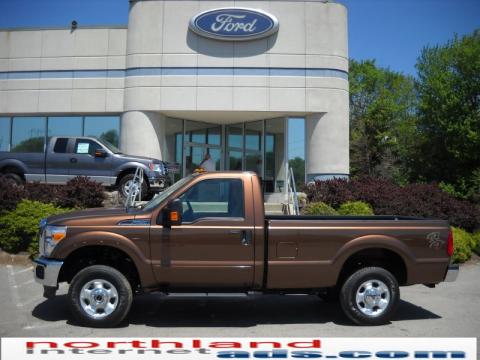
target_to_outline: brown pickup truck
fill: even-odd
[[[96,209],[69,213],[50,217],[41,222],[40,237],[40,257],[35,260],[34,278],[44,286],[44,297],[54,297],[60,282],[69,282],[68,302],[73,316],[83,324],[91,326],[112,326],[122,321],[129,312],[134,294],[157,291],[167,294],[192,292],[308,294],[339,301],[346,315],[355,323],[373,325],[388,322],[399,301],[399,285],[425,284],[431,287],[442,281],[453,281],[458,273],[458,266],[449,265],[453,249],[452,234],[446,221],[393,216],[350,217],[302,216],[265,216],[263,198],[259,178],[252,172],[212,172],[192,175],[179,181],[142,207],[133,209]]]

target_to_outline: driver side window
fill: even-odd
[[[192,222],[202,218],[240,218],[244,217],[244,207],[243,184],[240,179],[211,179],[204,180],[196,184],[179,197],[182,202],[183,210],[182,218],[183,222]]]

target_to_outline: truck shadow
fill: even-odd
[[[243,297],[183,297],[168,297],[157,294],[152,294],[135,297],[130,314],[120,327],[126,327],[132,324],[153,327],[249,327],[264,324],[319,324],[332,322],[341,326],[352,326],[351,322],[347,320],[338,304],[323,303],[317,296],[286,296],[274,295]],[[32,315],[37,318],[48,322],[65,321],[72,325],[77,325],[70,320],[65,294],[51,300],[42,302],[33,309]],[[401,300],[396,314],[393,321],[399,321],[429,319],[440,319],[439,315],[407,301]]]

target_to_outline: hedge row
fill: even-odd
[[[480,213],[478,205],[473,204],[465,200],[458,199],[440,189],[437,184],[411,184],[401,187],[388,180],[369,177],[365,177],[356,179],[348,180],[337,179],[325,181],[318,181],[304,188],[309,202],[323,202],[337,209],[346,202],[361,201],[371,205],[375,214],[380,215],[389,215],[412,216],[443,219],[448,220],[451,225],[460,227],[472,232],[480,223]]]
[[[87,177],[80,176],[68,181],[66,185],[52,185],[37,183],[28,183],[22,186],[13,185],[9,180],[0,175],[0,212],[9,211],[13,210],[22,199],[26,199],[43,203],[50,203],[57,207],[66,208],[86,208],[101,207],[105,198],[104,189],[101,184],[91,180]]]

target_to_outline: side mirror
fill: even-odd
[[[108,156],[107,152],[103,149],[99,149],[95,150],[95,157],[102,158],[104,158]]]
[[[176,226],[181,225],[182,221],[183,206],[181,200],[177,198],[177,199],[170,201],[163,212],[163,226],[169,228],[172,226]]]

